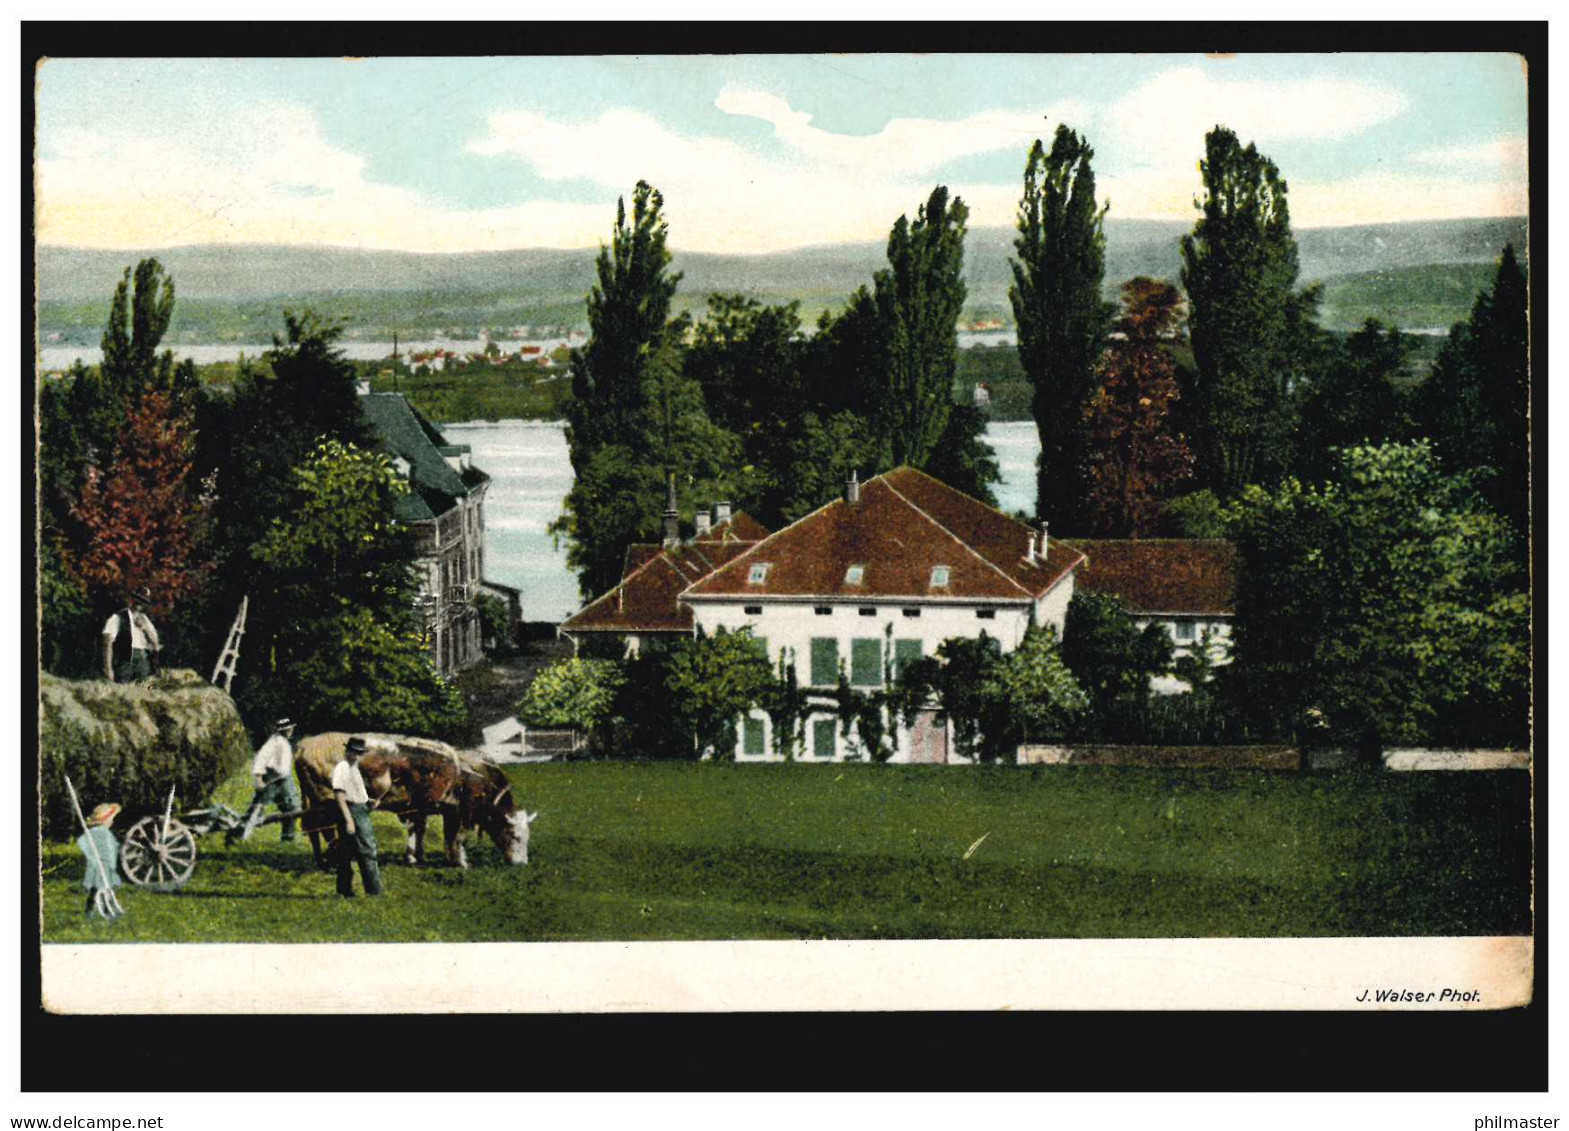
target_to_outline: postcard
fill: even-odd
[[[1530,1003],[1535,982],[1529,314],[1533,266],[1527,102],[1533,79],[1520,55],[1480,51],[1225,55],[944,54],[45,59],[35,74],[39,929],[43,1008],[57,1013],[562,1012],[956,1009],[1501,1010]],[[400,972],[365,989],[351,974],[370,952]]]

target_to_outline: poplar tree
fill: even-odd
[[[1009,292],[1017,329],[1020,364],[1033,387],[1032,409],[1042,443],[1037,468],[1036,511],[1065,532],[1080,528],[1084,520],[1084,411],[1096,387],[1095,371],[1114,309],[1102,299],[1105,244],[1103,224],[1109,205],[1097,208],[1092,146],[1071,128],[1059,124],[1049,153],[1038,138],[1029,152],[1017,220],[1016,261],[1010,261],[1014,280]]]
[[[1491,288],[1477,296],[1468,320],[1453,327],[1429,378],[1417,392],[1417,414],[1422,428],[1433,441],[1443,467],[1451,473],[1481,469],[1483,494],[1491,506],[1524,535],[1528,528],[1529,439],[1528,434],[1529,374],[1528,283],[1511,244],[1503,249]]]
[[[931,459],[949,422],[957,360],[957,325],[967,293],[962,276],[963,244],[969,211],[960,198],[950,200],[946,186],[936,186],[912,223],[903,215],[895,222],[887,244],[888,267],[875,273],[872,296],[882,349],[880,398],[876,408],[876,426],[888,466],[910,465],[921,469]]]
[[[1192,387],[1184,392],[1194,416],[1201,479],[1224,494],[1233,493],[1249,482],[1272,480],[1287,460],[1292,432],[1291,395],[1294,340],[1310,330],[1314,292],[1297,295],[1298,254],[1290,223],[1286,184],[1274,163],[1251,144],[1243,148],[1232,130],[1219,126],[1206,135],[1206,157],[1200,164],[1204,193],[1194,231],[1182,238],[1182,282],[1190,300],[1189,329],[1195,360]]]

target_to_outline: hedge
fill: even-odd
[[[102,801],[120,802],[128,818],[162,811],[172,785],[176,791],[176,808],[201,806],[218,784],[248,762],[252,753],[248,737],[232,698],[191,670],[163,670],[143,684],[64,680],[46,673],[41,676],[39,730],[39,789],[41,833],[48,838],[65,839],[79,832],[63,779],[68,772],[86,811]]]

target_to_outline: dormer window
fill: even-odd
[[[859,564],[855,564],[848,567],[845,577],[845,584],[849,586],[859,586],[863,584],[864,576],[864,565]]]
[[[748,581],[752,585],[761,585],[765,583],[769,572],[771,568],[771,563],[758,563],[751,566]]]
[[[939,588],[948,586],[950,581],[950,567],[945,565],[933,566],[930,577],[929,588]]]

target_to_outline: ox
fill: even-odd
[[[423,864],[425,828],[430,816],[442,815],[447,862],[462,868],[468,868],[461,832],[477,828],[489,834],[510,864],[527,864],[530,825],[537,816],[516,807],[507,778],[493,762],[433,740],[403,736],[365,734],[369,748],[359,763],[373,807],[397,815],[407,831],[407,862]],[[327,732],[302,739],[296,752],[295,766],[307,812],[303,823],[319,865],[324,861],[320,838],[334,839],[339,821],[331,783],[332,768],[342,759],[348,733]]]

